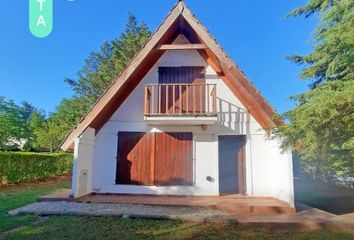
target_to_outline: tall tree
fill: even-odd
[[[43,113],[31,104],[27,102],[22,102],[20,106],[16,104],[11,100],[7,101],[4,97],[0,97],[0,149],[5,150],[13,150],[18,149],[25,141],[25,148],[28,150],[32,149],[32,144],[34,144],[35,138],[31,124],[31,120],[33,115],[39,115],[43,116],[42,120],[44,121],[44,113]]]
[[[311,80],[309,91],[291,98],[296,102],[295,108],[282,115],[288,120],[289,124],[275,129],[275,134],[284,138],[283,147],[292,149],[298,152],[308,174],[315,177],[325,179],[339,175],[353,175],[354,165],[354,66],[354,0],[310,0],[306,5],[295,10],[289,15],[294,16],[304,15],[306,18],[318,13],[320,19],[314,35],[314,50],[309,54],[304,56],[294,55],[289,58],[295,63],[305,66],[300,74],[301,78]]]
[[[101,47],[99,52],[92,52],[86,60],[84,67],[79,71],[77,79],[66,79],[66,81],[74,91],[76,97],[83,97],[92,105],[100,96],[125,67],[135,54],[151,35],[151,31],[149,29],[144,23],[138,24],[136,18],[131,14],[129,14],[125,31],[120,36],[120,37],[110,42],[105,42]]]
[[[59,146],[62,140],[62,135],[63,131],[60,125],[60,122],[56,121],[57,119],[53,118],[51,119],[50,119],[46,122],[39,128],[35,129],[34,131],[36,135],[37,141],[41,149],[49,150],[51,152],[59,150]]]
[[[37,130],[36,135],[41,145],[52,151],[59,150],[60,143],[90,108],[125,67],[150,36],[151,32],[147,26],[143,23],[138,24],[136,18],[131,14],[129,14],[125,31],[116,40],[104,42],[99,51],[90,53],[82,69],[79,71],[76,79],[67,79],[65,80],[74,92],[74,97],[70,99],[64,99],[57,108],[55,113],[51,114],[44,128]]]
[[[46,149],[38,142],[37,134],[36,136],[36,131],[45,127],[46,121],[46,116],[45,112],[37,109],[36,110],[32,112],[27,121],[28,130],[28,134],[26,138],[26,142],[24,145],[24,150],[29,151],[42,151]]]
[[[21,114],[21,110],[19,106],[15,104],[12,100],[6,101],[4,97],[0,97],[0,150],[8,149],[14,147],[16,148],[16,142],[19,141],[24,134],[26,127],[25,121]]]
[[[75,125],[85,113],[84,110],[87,104],[83,98],[73,98],[69,99],[63,99],[60,104],[56,109],[54,113],[50,114],[49,118],[42,122],[42,115],[34,114],[31,120],[31,126],[34,132],[35,137],[36,141],[40,149],[48,150],[51,152],[59,150],[61,143],[68,133]]]
[[[36,137],[34,131],[38,127],[45,122],[46,117],[44,111],[38,109],[28,102],[27,101],[23,101],[19,107],[20,107],[21,118],[23,119],[24,127],[23,126],[24,131],[21,137],[24,142],[25,140],[25,143],[23,147],[24,150],[29,151],[35,151],[39,150],[39,145],[37,141],[36,142]]]

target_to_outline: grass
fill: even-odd
[[[354,212],[354,190],[329,184],[322,182],[303,179],[295,179],[294,184],[295,196],[295,200],[305,204],[331,213],[338,214],[343,214],[350,213]]]
[[[45,239],[75,239],[79,240],[100,239],[258,239],[285,239],[289,240],[308,239],[319,239],[323,240],[342,239],[353,239],[354,235],[348,233],[323,230],[319,231],[274,231],[262,228],[249,228],[234,225],[208,224],[180,222],[176,221],[148,220],[94,217],[84,217],[63,216],[59,217],[51,217],[42,224],[34,226],[28,226],[24,229],[8,237],[7,239],[34,239],[38,240]]]
[[[51,193],[61,188],[66,188],[70,187],[70,182],[66,179],[62,180],[52,181],[44,183],[38,183],[19,186],[13,186],[2,188],[0,188],[0,234],[5,231],[24,225],[32,223],[35,219],[35,217],[30,215],[14,217],[9,217],[5,214],[10,210],[15,209],[30,203],[34,202],[39,196]]]
[[[296,231],[291,229],[279,231],[256,227],[246,227],[235,225],[228,225],[208,223],[207,224],[175,221],[157,220],[129,219],[125,219],[113,217],[89,217],[67,216],[36,217],[31,215],[16,217],[11,217],[4,215],[8,210],[16,208],[34,201],[38,196],[52,192],[59,188],[68,187],[68,182],[60,182],[58,183],[44,184],[40,186],[33,186],[17,187],[0,190],[0,239],[66,239],[83,239],[87,240],[92,239],[194,239],[283,239],[291,240],[306,239],[319,239],[323,240],[338,239],[354,239],[354,232],[342,232],[326,230],[316,230]],[[17,231],[7,232],[6,235],[1,236],[1,232],[7,231],[12,229],[17,229]],[[36,222],[36,220],[45,220],[41,221]]]

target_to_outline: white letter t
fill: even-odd
[[[41,13],[43,10],[43,3],[45,3],[45,0],[37,0],[38,4],[39,2],[40,8]]]

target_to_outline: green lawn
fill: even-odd
[[[273,231],[260,228],[249,228],[237,226],[214,224],[209,224],[187,223],[172,221],[148,220],[94,217],[51,217],[42,224],[34,226],[29,226],[20,232],[9,237],[8,239],[79,239],[87,240],[90,239],[184,239],[253,239],[257,240],[266,239],[285,239],[289,240],[308,239],[330,240],[337,239],[353,239],[354,235],[347,233],[342,233],[327,231],[306,231],[302,232],[284,231]]]
[[[0,190],[0,239],[86,239],[179,239],[286,239],[294,240],[303,239],[332,239],[354,239],[354,233],[330,231],[325,230],[307,231],[300,231],[286,230],[278,231],[261,228],[255,228],[232,225],[213,224],[211,223],[205,224],[175,221],[126,219],[110,217],[86,217],[64,216],[55,216],[41,219],[42,221],[37,222],[40,218],[32,216],[9,217],[4,214],[9,210],[13,209],[34,201],[36,197],[53,191],[56,189],[69,186],[67,182],[63,182],[55,184],[21,188],[21,187],[4,190]],[[1,233],[18,227],[23,226],[20,230],[1,236]]]
[[[27,215],[28,216],[10,217],[6,216],[7,211],[23,206],[30,203],[34,202],[38,196],[44,195],[55,191],[60,188],[66,188],[70,187],[70,183],[67,181],[61,181],[58,183],[53,183],[42,185],[32,185],[15,187],[5,188],[2,190],[0,187],[0,234],[3,232],[16,227],[32,223],[36,217]]]

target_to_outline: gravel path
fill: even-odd
[[[202,208],[192,207],[159,206],[130,204],[110,204],[88,203],[66,202],[36,202],[11,211],[8,214],[12,216],[26,214],[49,215],[80,215],[103,216],[109,216],[136,217],[148,218],[169,219],[193,220],[200,221],[205,221],[205,219],[218,219],[231,218],[230,214],[221,211]]]

